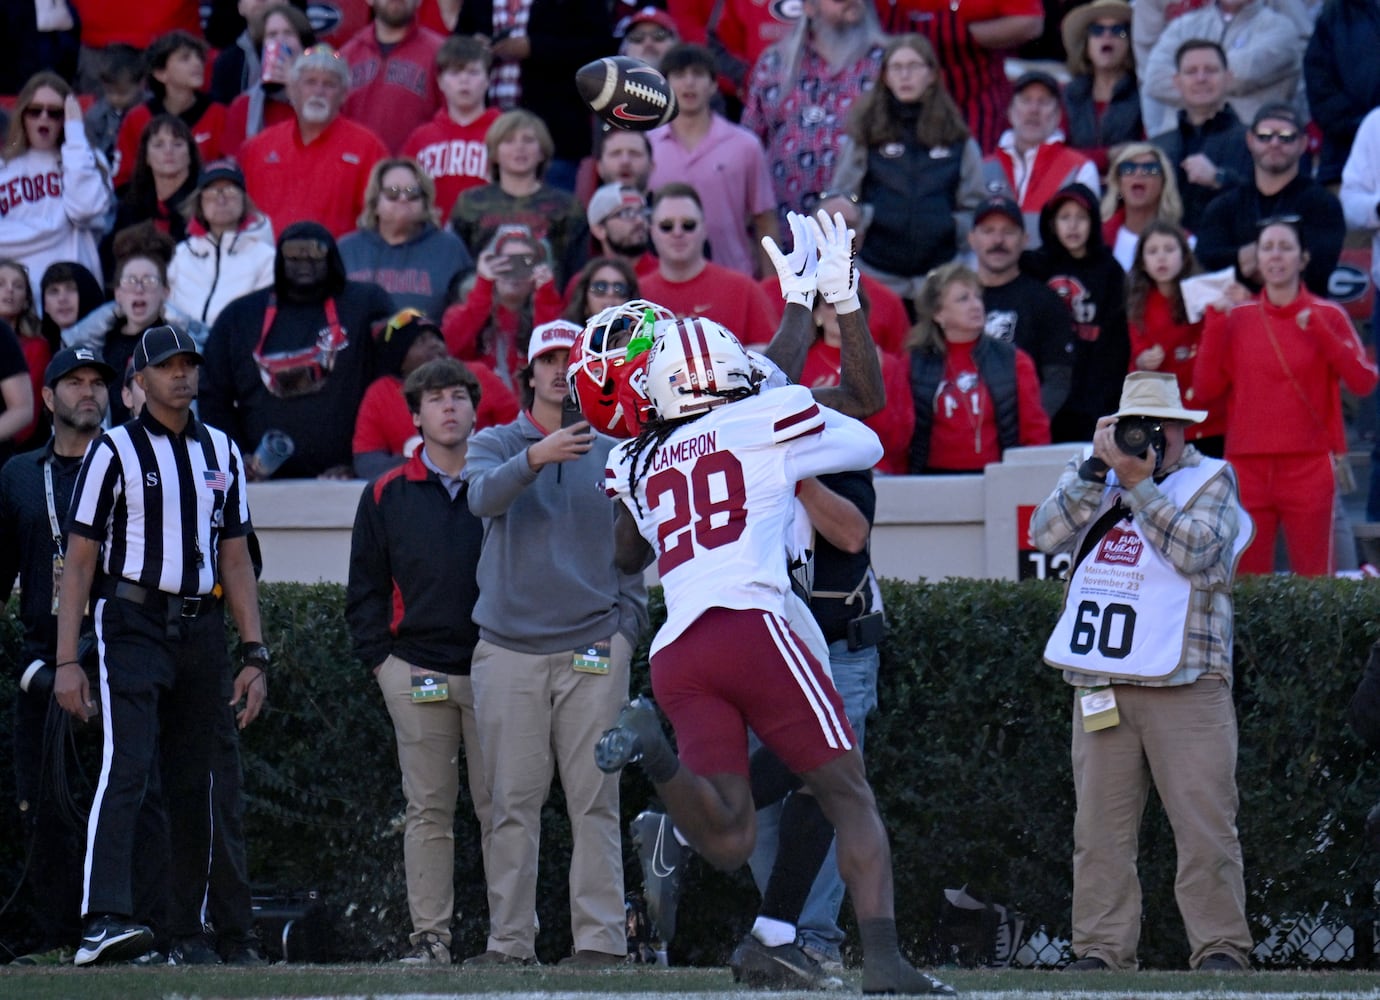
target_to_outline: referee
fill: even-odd
[[[245,703],[239,721],[245,726],[257,716],[266,698],[268,653],[261,640],[257,587],[246,538],[251,530],[240,452],[224,433],[200,423],[191,414],[203,358],[188,335],[167,325],[144,332],[133,356],[135,379],[147,397],[141,416],[102,435],[87,451],[68,518],[68,547],[59,596],[55,693],[62,708],[81,720],[100,712],[104,739],[102,768],[88,823],[82,913],[87,925],[74,964],[82,965],[126,959],[146,952],[154,943],[151,929],[132,920],[131,875],[135,823],[148,781],[158,774],[168,810],[170,839],[169,962],[176,965],[219,962],[202,935],[201,915],[211,844],[209,797],[215,714],[223,703]],[[90,601],[100,655],[96,697],[78,663],[78,638],[83,611]],[[242,668],[233,681],[226,652],[222,601],[229,606],[243,641],[238,649]]]

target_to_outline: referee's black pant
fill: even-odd
[[[93,611],[100,655],[98,686],[104,736],[102,766],[88,825],[82,913],[86,916],[103,913],[127,916],[133,912],[131,881],[136,820],[150,781],[160,776],[170,835],[167,936],[175,939],[200,933],[211,849],[211,771],[219,713],[230,699],[232,684],[221,605],[217,604],[194,619],[171,617],[166,612],[117,598],[101,598]]]

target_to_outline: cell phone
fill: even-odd
[[[849,651],[856,651],[877,645],[883,637],[885,627],[883,611],[876,611],[851,620],[847,623],[847,639]]]
[[[562,402],[561,420],[560,427],[565,428],[583,422],[585,418],[572,394],[567,393]]]
[[[503,277],[513,280],[523,280],[531,277],[536,261],[533,254],[503,254],[509,264],[508,269],[503,273]]]

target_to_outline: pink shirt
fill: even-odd
[[[747,227],[753,216],[776,209],[776,200],[763,149],[754,134],[714,113],[709,130],[693,151],[684,147],[668,124],[649,132],[654,164],[649,186],[654,190],[669,182],[684,182],[694,187],[701,200],[714,262],[750,276],[756,273],[755,241]]]

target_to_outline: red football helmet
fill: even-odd
[[[641,413],[647,402],[640,378],[646,349],[639,343],[634,345],[634,359],[628,359],[629,345],[637,341],[651,342],[653,326],[656,322],[673,318],[673,314],[661,305],[638,299],[605,309],[591,319],[571,350],[568,364],[567,381],[585,419],[597,430],[615,437],[626,438],[635,437],[641,429]]]

